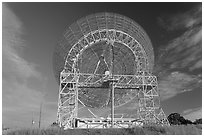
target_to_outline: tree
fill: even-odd
[[[181,124],[180,120],[179,120],[181,116],[179,115],[181,114],[175,113],[171,113],[167,118],[170,124],[173,125],[180,125]]]
[[[202,118],[198,119],[197,119],[192,123],[195,124],[202,124]]]
[[[167,118],[170,124],[173,125],[183,125],[192,124],[193,122],[187,119],[186,119],[178,113],[171,113]]]
[[[186,118],[184,123],[185,125],[189,124],[193,124],[193,122],[187,119]]]

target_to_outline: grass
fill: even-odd
[[[202,133],[202,125],[180,125],[176,126],[177,125],[173,126],[166,127],[158,126],[147,126],[141,127],[127,128],[115,129],[117,128],[109,129],[73,129],[65,130],[58,128],[37,129],[21,129],[9,130],[5,132],[3,132],[3,134],[12,135],[201,135]]]

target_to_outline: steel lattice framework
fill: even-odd
[[[91,128],[98,127],[102,128],[113,127],[128,127],[140,124],[140,125],[147,124],[156,124],[169,125],[168,121],[160,105],[159,95],[157,88],[157,77],[151,73],[153,68],[154,60],[153,48],[149,38],[141,26],[140,26],[132,20],[122,15],[111,13],[96,13],[98,14],[93,14],[79,20],[70,26],[66,31],[58,49],[55,57],[58,57],[62,64],[55,66],[56,73],[60,73],[59,83],[60,81],[57,119],[58,124],[65,128],[71,128],[84,127]],[[88,109],[95,118],[80,118],[78,115],[79,107],[79,103],[86,107],[95,107],[97,103],[95,105],[91,104],[89,100],[94,100],[94,91],[85,96],[85,88],[95,90],[99,88],[102,89],[110,90],[111,103],[107,101],[104,103],[100,99],[97,107],[103,108],[102,107],[111,105],[111,113],[109,118],[101,118],[95,115],[92,111]],[[124,118],[115,118],[114,108],[118,106],[123,102],[127,102],[138,98],[138,101],[134,108],[137,108],[136,117]],[[95,52],[91,52],[99,58],[96,66],[91,73],[91,71],[82,71],[82,61],[83,55],[92,50],[92,46],[95,48]],[[116,93],[115,92],[117,89],[127,93],[117,101]],[[101,48],[106,46],[107,48],[108,54],[103,53]],[[133,58],[132,65],[127,63],[132,59],[127,58],[129,57]],[[131,69],[127,69],[127,73],[122,71],[125,67]],[[119,62],[124,59],[125,65]],[[120,65],[116,65],[118,61]],[[121,71],[117,68],[121,67]],[[127,50],[128,56],[125,51],[125,50]],[[88,57],[93,59],[93,56]],[[110,55],[105,58],[106,55]]]

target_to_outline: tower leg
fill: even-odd
[[[75,119],[77,118],[77,104],[78,106],[76,99],[77,101],[77,85],[76,87],[77,82],[72,80],[74,79],[73,77],[74,75],[62,73],[60,75],[60,83],[59,92],[58,107],[57,118],[58,124],[62,127],[66,129],[68,128],[72,128],[76,127]],[[70,79],[70,80],[68,79],[69,77]]]
[[[143,80],[143,85],[140,89],[140,94],[143,97],[139,98],[139,113],[141,120],[142,118],[143,123],[148,125],[152,124],[169,125],[169,123],[165,114],[160,106],[160,98],[157,89],[157,81],[156,76],[150,75],[149,76],[145,76],[145,77]]]

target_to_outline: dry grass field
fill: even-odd
[[[166,127],[158,126],[148,126],[140,127],[117,129],[73,129],[65,130],[58,128],[36,129],[19,129],[3,131],[3,134],[6,135],[201,135],[202,133],[202,125],[181,125],[175,126],[177,125],[173,126]]]

